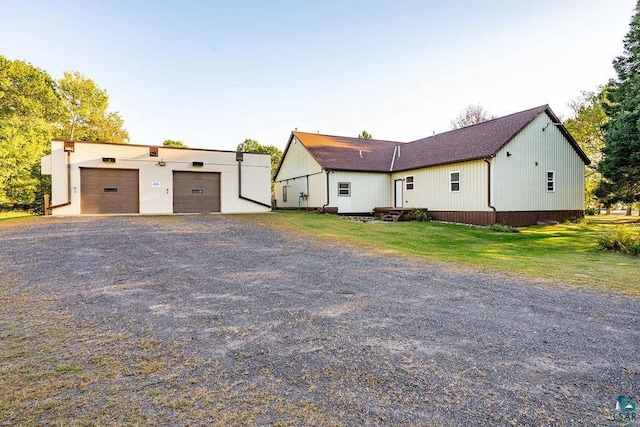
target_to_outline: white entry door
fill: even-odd
[[[394,181],[395,187],[394,196],[395,194],[395,203],[394,207],[403,207],[403,183],[402,179],[399,179]]]

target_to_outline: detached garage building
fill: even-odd
[[[51,154],[41,159],[41,174],[52,176],[52,189],[51,212],[56,215],[95,214],[136,214],[205,213],[253,213],[269,211],[271,198],[270,181],[270,155],[264,154],[246,153],[227,151],[104,143],[53,140]]]

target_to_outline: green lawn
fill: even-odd
[[[553,226],[536,226],[521,228],[519,233],[501,233],[482,228],[451,224],[414,222],[355,222],[328,215],[322,215],[292,211],[278,211],[269,215],[254,216],[251,220],[261,224],[310,234],[322,238],[366,247],[372,250],[453,263],[462,264],[466,266],[521,274],[570,283],[581,284],[605,290],[617,290],[631,296],[640,296],[640,258],[597,250],[598,236],[621,223],[634,222],[625,226],[640,228],[639,217],[609,216],[590,217],[583,223],[570,223]]]
[[[34,213],[25,211],[0,211],[0,220],[11,219],[24,217],[28,217],[37,216]]]

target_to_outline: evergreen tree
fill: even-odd
[[[639,0],[627,34],[624,40],[624,53],[612,62],[618,78],[610,82],[611,88],[606,95],[609,103],[605,107],[610,118],[610,122],[606,125],[605,144],[603,151],[603,158],[599,165],[599,169],[603,176],[614,190],[617,199],[629,205],[626,213],[630,214],[632,203],[640,200],[640,0]]]

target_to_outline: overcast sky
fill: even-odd
[[[8,58],[26,60],[59,78],[64,71],[80,71],[110,93],[110,109],[120,111],[133,144],[161,144],[164,139],[178,139],[195,148],[233,149],[246,138],[283,148],[292,129],[355,137],[364,129],[379,139],[410,141],[449,129],[451,120],[467,105],[480,103],[498,117],[547,103],[560,117],[571,115],[567,104],[584,90],[593,90],[614,76],[611,60],[622,53],[622,40],[628,29],[636,0],[511,0],[409,1],[401,0],[241,1],[64,1],[1,0],[0,53]]]

